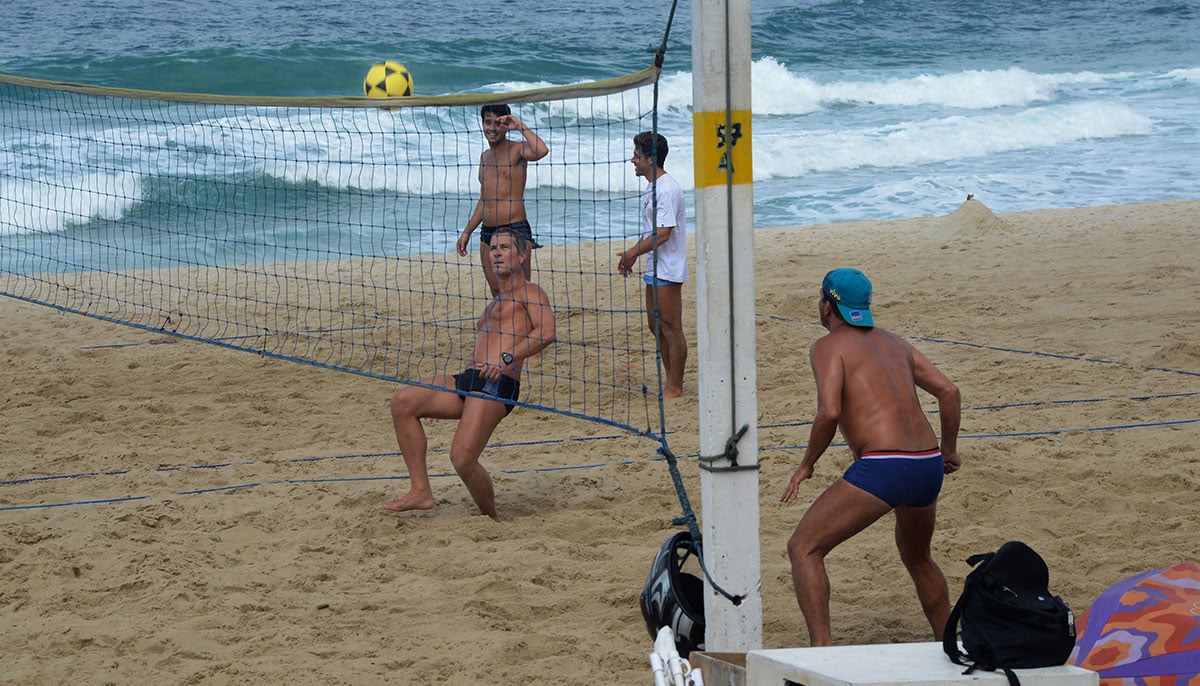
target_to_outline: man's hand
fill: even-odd
[[[502,368],[498,365],[487,363],[483,363],[476,366],[481,376],[488,381],[497,381],[502,375]]]
[[[952,453],[943,453],[943,466],[944,474],[950,474],[956,472],[961,466],[961,459],[957,452]]]
[[[469,229],[464,229],[456,243],[458,256],[465,256],[469,253],[467,251],[472,231]]]
[[[617,272],[623,276],[628,276],[633,272],[633,268],[637,258],[636,257],[630,258],[627,253],[627,252],[624,251],[616,253],[618,259]]]
[[[801,466],[795,472],[791,478],[780,499],[781,502],[786,503],[791,502],[798,494],[800,484],[804,481],[812,477],[814,468]]]
[[[495,119],[497,123],[509,130],[519,132],[525,129],[525,125],[515,116],[510,114],[511,115],[503,115]]]

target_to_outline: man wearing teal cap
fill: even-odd
[[[804,456],[781,497],[781,502],[791,502],[840,428],[855,460],[843,475],[814,500],[787,543],[794,589],[813,645],[831,645],[830,588],[823,558],[835,547],[891,511],[896,512],[895,538],[902,560],[914,582],[924,612],[937,640],[941,641],[950,610],[947,583],[929,548],[935,526],[936,504],[944,475],[956,471],[961,463],[956,446],[961,411],[959,389],[920,352],[902,338],[876,326],[871,309],[872,284],[860,270],[842,268],[828,272],[822,282],[819,305],[820,322],[830,332],[813,343],[809,354],[817,386],[817,410]],[[940,414],[941,444],[919,403],[917,387],[936,397]]]

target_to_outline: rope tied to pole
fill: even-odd
[[[683,512],[683,516],[673,520],[672,525],[686,525],[692,538],[695,554],[706,579],[712,589],[738,607],[747,595],[735,595],[724,589],[713,580],[706,565],[702,547],[702,538],[696,516],[690,504],[677,464],[677,458],[671,451],[664,441],[658,451],[666,460]],[[738,438],[745,430],[738,433]]]
[[[738,451],[737,444],[749,429],[750,424],[746,423],[734,434],[727,439],[723,454],[699,457],[700,469],[714,473],[745,471],[756,471],[760,469],[758,463],[747,465],[739,465],[737,461],[738,457]],[[722,460],[729,460],[729,465],[718,466],[713,464]]]

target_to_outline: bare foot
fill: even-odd
[[[683,389],[665,389],[664,387],[663,396],[664,400],[668,400],[680,398],[684,397]]]
[[[384,509],[395,512],[415,510],[432,510],[435,504],[435,500],[431,494],[421,494],[410,492],[397,500],[388,502],[383,505]]]

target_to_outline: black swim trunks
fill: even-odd
[[[520,384],[518,380],[502,374],[497,381],[489,381],[480,374],[480,369],[470,368],[454,376],[457,391],[461,394],[473,392],[490,395],[500,400],[518,401],[519,397]],[[507,416],[515,407],[515,403],[505,403]]]
[[[533,236],[530,223],[526,220],[521,220],[507,224],[491,227],[483,227],[481,231],[481,240],[483,244],[490,246],[491,239],[494,233],[502,229],[510,229],[515,233],[523,237],[530,242],[531,249],[542,247]]]

